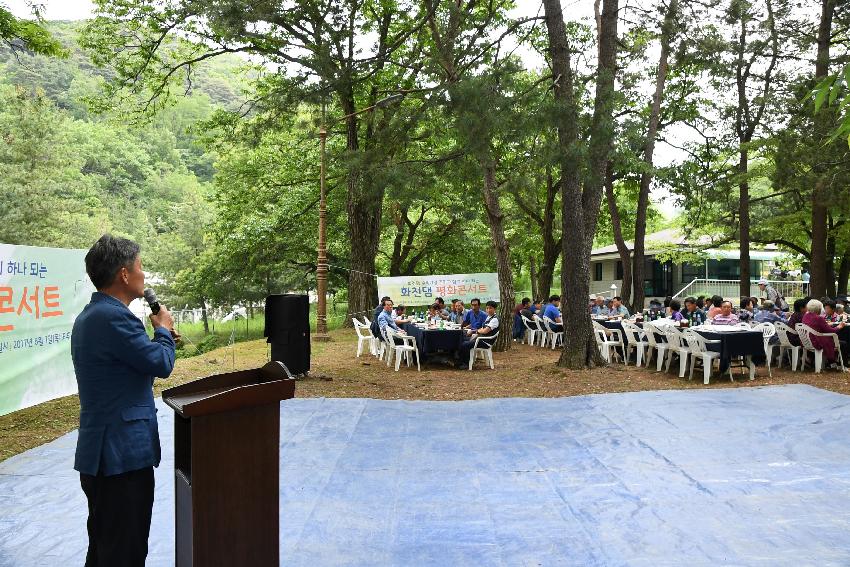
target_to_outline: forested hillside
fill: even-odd
[[[95,67],[76,41],[82,23],[50,23],[48,29],[70,52],[66,59],[0,50],[0,131],[3,141],[0,152],[0,243],[66,247],[87,247],[105,231],[132,236],[143,244],[146,268],[173,278],[204,247],[204,229],[212,217],[214,157],[199,141],[197,124],[210,118],[216,109],[237,109],[243,100],[245,60],[234,55],[215,59],[200,67],[192,89],[150,120],[134,120],[119,108],[97,113],[91,111],[109,71]]]

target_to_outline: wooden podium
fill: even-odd
[[[279,478],[280,400],[294,398],[295,382],[284,365],[273,361],[260,368],[211,376],[162,391],[163,401],[175,411],[175,453],[176,567],[250,565],[274,567],[279,566]]]

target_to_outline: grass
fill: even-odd
[[[619,365],[582,371],[564,370],[555,365],[560,352],[517,344],[508,352],[495,354],[496,371],[491,371],[479,362],[474,371],[460,370],[445,366],[424,366],[422,372],[404,368],[398,374],[367,353],[355,359],[356,339],[352,329],[338,329],[331,332],[332,342],[312,344],[312,377],[297,382],[296,397],[365,397],[383,399],[429,400],[459,400],[498,397],[555,397],[644,390],[723,388],[802,383],[850,395],[850,375],[831,372],[816,375],[809,371],[802,373],[774,369],[772,378],[768,378],[766,369],[759,367],[755,382],[738,377],[734,383],[721,377],[706,386],[696,377],[692,382],[673,374]],[[77,427],[79,404],[77,396],[68,396],[0,417],[0,461],[61,436]],[[179,359],[171,376],[166,380],[157,380],[154,389],[157,396],[165,388],[211,374],[260,366],[268,360],[268,345],[262,340],[251,340],[220,348],[194,357]]]

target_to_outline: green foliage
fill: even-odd
[[[60,43],[50,33],[41,19],[36,5],[35,11],[36,20],[21,19],[14,17],[10,11],[5,8],[4,4],[0,3],[0,44],[5,44],[12,50],[16,52],[27,52],[49,56],[60,57],[66,56],[67,52]]]

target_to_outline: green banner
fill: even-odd
[[[0,244],[0,415],[56,398],[78,392],[70,352],[70,336],[74,320],[88,302],[94,289],[85,272],[84,259],[87,250],[46,248]]]

